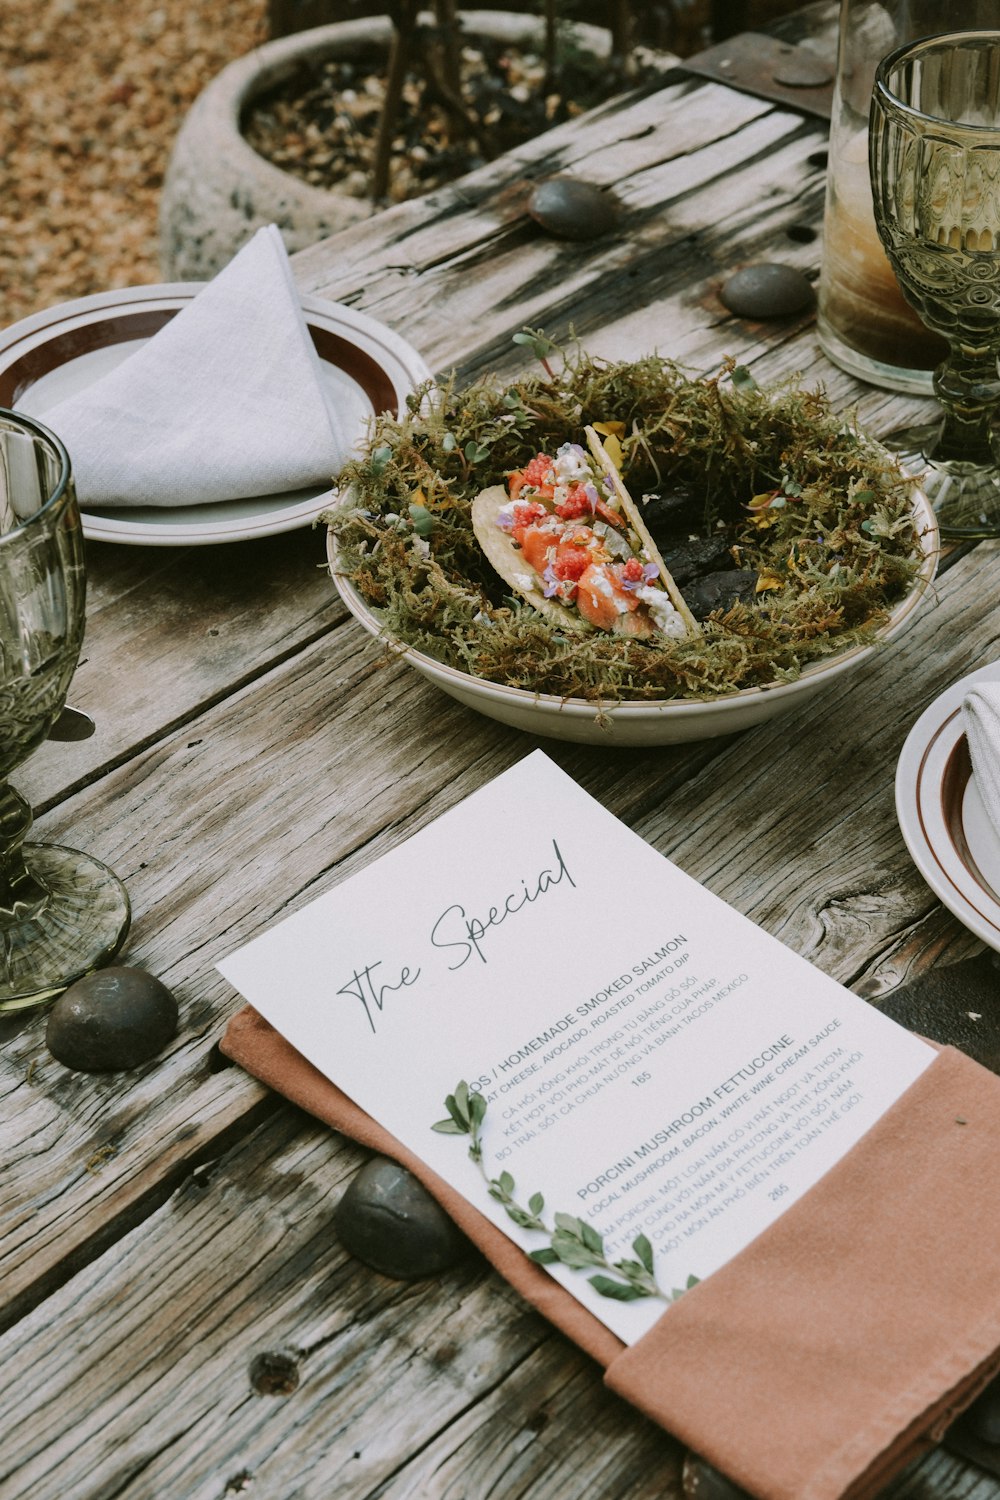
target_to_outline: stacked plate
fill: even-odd
[[[46,411],[107,373],[134,352],[192,300],[203,284],[195,282],[145,286],[96,294],[34,314],[0,333],[0,407],[14,407],[44,422]],[[364,313],[320,299],[302,296],[302,308],[320,359],[323,376],[350,426],[363,439],[370,416],[383,411],[402,412],[407,394],[431,374],[422,358],[406,341]],[[182,507],[93,510],[83,512],[84,534],[91,539],[146,545],[187,545],[227,542],[268,535],[309,524],[331,503],[332,491],[325,485],[310,489]]]
[[[939,696],[916,721],[904,744],[896,770],[896,808],[901,831],[914,862],[937,897],[967,927],[993,949],[1000,950],[1000,840],[985,810],[974,778],[962,718],[962,703],[971,686],[1000,681],[1000,661],[968,674]]]

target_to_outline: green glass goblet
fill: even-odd
[[[881,61],[875,76],[869,136],[870,166],[877,229],[903,293],[926,325],[946,338],[950,353],[934,375],[934,389],[943,410],[938,422],[889,435],[888,444],[901,452],[905,466],[920,475],[946,537],[1000,536],[1000,474],[994,453],[992,428],[1000,413],[1000,126],[1000,32],[965,31],[931,37],[896,50]]]
[[[54,845],[23,843],[33,819],[27,802],[5,779],[44,740],[62,710],[79,657],[84,628],[85,576],[82,533],[66,449],[50,431],[20,414],[0,409],[0,1013],[41,1004],[56,997],[68,984],[115,956],[130,924],[130,905],[124,886],[104,864],[81,852]]]

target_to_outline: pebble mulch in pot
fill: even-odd
[[[562,50],[557,77],[547,80],[544,59],[509,43],[487,38],[469,39],[461,52],[462,102],[474,128],[463,127],[436,91],[434,83],[413,66],[407,75],[391,157],[388,199],[395,202],[430,191],[598,103],[626,85],[612,67],[573,44],[571,31]],[[334,57],[296,74],[253,102],[240,126],[247,142],[262,157],[314,186],[364,197],[369,193],[379,123],[385,95],[385,58],[375,53],[355,61]],[[630,86],[659,73],[654,64],[640,53]]]

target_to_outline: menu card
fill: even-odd
[[[839,985],[705,889],[621,823],[538,750],[388,854],[227,957],[218,967],[260,1013],[323,1073],[529,1253],[561,1247],[566,1258],[547,1265],[553,1275],[627,1344],[641,1338],[675,1297],[737,1254],[839,1160],[934,1059],[932,1048]]]

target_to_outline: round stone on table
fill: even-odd
[[[775,82],[786,87],[797,88],[821,88],[833,82],[833,72],[830,65],[816,54],[805,48],[797,47],[775,68],[773,75]]]
[[[345,1191],[334,1213],[334,1227],[345,1249],[369,1267],[385,1275],[402,1280],[417,1279],[441,1273],[459,1262],[468,1253],[468,1242],[442,1208],[411,1172],[389,1158],[375,1157],[361,1169]]]
[[[88,1072],[118,1071],[134,1068],[158,1054],[176,1034],[179,1010],[172,994],[157,978],[138,968],[118,966],[95,971],[75,982],[56,1000],[47,1021],[46,1046],[55,1059],[72,1070]]]
[[[620,203],[613,195],[594,184],[568,176],[556,176],[540,182],[533,190],[527,202],[528,213],[548,232],[557,237],[580,241],[596,238],[610,231],[617,223]]]
[[[742,268],[731,275],[722,286],[720,296],[725,306],[738,316],[760,320],[788,317],[803,311],[814,304],[815,294],[812,285],[802,273],[793,267],[778,263],[761,263]]]

